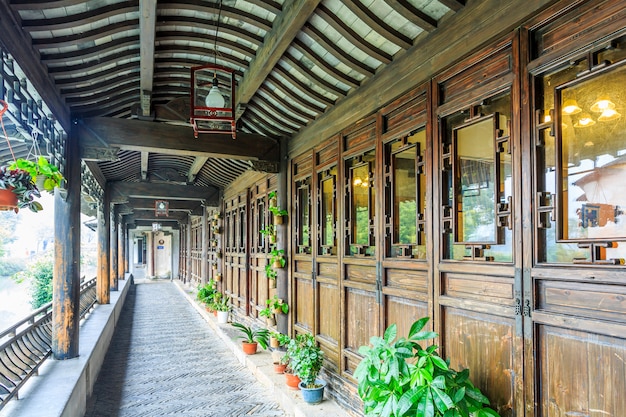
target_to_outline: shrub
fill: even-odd
[[[54,263],[51,255],[45,255],[28,265],[27,269],[19,272],[13,276],[18,281],[28,281],[30,286],[31,298],[31,306],[36,309],[52,301],[52,286]]]

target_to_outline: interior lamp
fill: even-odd
[[[576,114],[581,112],[582,110],[578,105],[576,101],[577,100],[569,99],[564,102],[562,109],[563,114],[570,115]]]
[[[607,97],[600,97],[599,99],[594,102],[590,108],[591,111],[601,113],[605,111],[606,110],[614,110],[615,108],[615,104]]]
[[[221,93],[219,89],[218,82],[217,74],[215,72],[212,81],[212,85],[208,94],[206,97],[205,102],[206,106],[210,108],[225,108],[225,100]]]
[[[589,127],[595,124],[595,121],[587,114],[583,114],[579,119],[574,125],[574,127],[579,128]]]

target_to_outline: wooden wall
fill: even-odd
[[[347,126],[336,124],[336,134],[321,138],[311,148],[292,157],[289,178],[289,259],[290,325],[293,332],[313,332],[326,354],[326,376],[331,382],[331,390],[348,408],[360,409],[352,374],[359,361],[358,348],[394,322],[405,333],[414,320],[429,315],[443,353],[456,368],[471,368],[471,379],[486,393],[502,416],[626,416],[626,374],[624,364],[626,345],[626,269],[619,263],[553,261],[545,254],[554,248],[562,252],[577,242],[565,244],[546,231],[547,222],[556,227],[550,193],[542,182],[547,160],[555,156],[544,150],[544,137],[556,127],[536,118],[546,95],[539,88],[553,71],[595,57],[594,53],[608,49],[617,57],[626,44],[626,4],[618,0],[558,2],[520,27],[496,39],[418,85],[407,86],[407,92],[369,116]],[[236,301],[238,313],[254,319],[271,293],[262,271],[268,250],[257,232],[268,222],[266,193],[275,188],[275,177],[254,178],[228,191],[224,204],[225,287]],[[492,124],[493,142],[485,142],[483,148],[493,150],[496,186],[487,184],[494,196],[492,239],[460,238],[468,208],[461,209],[460,195],[462,163],[455,159],[459,131],[485,120]],[[394,203],[394,154],[404,150],[415,153],[412,169],[417,189],[415,242],[400,242],[395,225],[399,216]],[[356,172],[366,172],[367,191],[355,189]],[[364,209],[369,213],[367,227],[359,230],[360,214]],[[620,247],[614,255],[623,259],[626,252]],[[599,61],[590,74],[608,64]],[[626,235],[613,239],[623,247]]]

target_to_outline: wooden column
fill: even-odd
[[[191,216],[192,215],[188,214],[187,223],[187,234],[186,239],[187,243],[186,254],[186,277],[185,282],[190,284],[191,280],[191,271],[192,266],[191,251],[190,253],[191,247]]]
[[[63,360],[77,357],[79,353],[80,261],[80,203],[81,173],[77,139],[73,135],[67,140],[66,149],[66,170],[67,188],[66,193],[55,188],[54,201],[54,230],[55,230],[52,317],[52,349],[53,357],[58,360]]]
[[[116,219],[117,210],[117,206],[112,204],[110,211],[110,237],[109,241],[110,247],[110,291],[118,291],[118,240],[117,233],[118,227]]]
[[[132,259],[133,259],[134,255],[131,251],[131,244],[130,233],[129,229],[128,224],[124,223],[124,228],[125,250],[125,263],[124,267],[125,273],[129,273],[130,271],[129,267],[131,260]]]
[[[277,293],[278,297],[284,300],[288,300],[291,308],[295,300],[289,300],[289,284],[290,258],[288,250],[290,246],[288,243],[288,228],[292,219],[286,215],[283,224],[276,226],[277,232],[277,249],[281,249],[285,251],[286,267],[278,269],[277,282]],[[290,200],[287,184],[288,163],[287,150],[287,139],[280,139],[280,162],[277,185],[277,203],[280,209],[290,209],[287,205]],[[277,330],[284,334],[289,334],[289,315],[277,314]]]
[[[126,255],[125,232],[125,227],[122,216],[118,214],[117,218],[118,220],[118,279],[125,279],[125,261]]]
[[[99,304],[110,304],[110,288],[109,275],[110,271],[109,264],[109,253],[110,249],[109,238],[109,228],[110,186],[106,185],[102,201],[99,201],[97,218],[98,222],[97,261],[97,300]]]
[[[208,282],[208,231],[207,222],[208,218],[207,213],[207,208],[205,204],[203,204],[202,209],[202,243],[201,266],[201,284],[204,285]]]

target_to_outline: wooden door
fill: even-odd
[[[456,369],[470,368],[470,379],[490,398],[501,416],[519,415],[512,410],[523,410],[523,387],[522,380],[523,358],[521,274],[521,225],[518,214],[520,209],[519,118],[519,90],[513,71],[516,66],[517,44],[515,37],[511,37],[435,78],[433,85],[436,117],[433,121],[437,143],[434,162],[436,172],[435,183],[437,207],[434,234],[434,319],[444,354]]]
[[[623,264],[626,257],[626,217],[624,213],[623,182],[626,177],[626,121],[623,116],[626,103],[626,51],[623,47],[626,6],[623,1],[593,1],[582,4],[576,9],[553,18],[559,10],[552,8],[528,25],[522,36],[531,55],[528,67],[531,83],[527,86],[534,98],[527,114],[531,127],[527,150],[534,181],[529,182],[526,197],[533,200],[535,209],[526,213],[528,222],[533,224],[526,236],[534,250],[529,253],[524,275],[529,314],[526,318],[525,334],[533,345],[528,345],[526,367],[529,376],[527,409],[530,415],[546,417],[585,416],[626,416],[626,303],[626,270]]]

